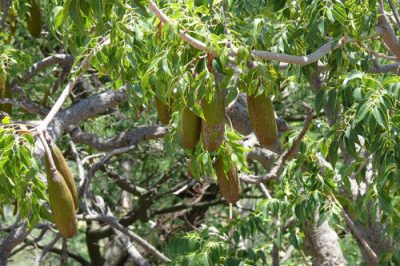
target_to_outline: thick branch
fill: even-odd
[[[127,146],[149,140],[161,138],[165,136],[168,132],[168,127],[147,126],[149,127],[141,127],[130,130],[119,134],[114,137],[109,139],[105,139],[100,137],[93,134],[87,133],[75,128],[70,134],[73,140],[78,143],[90,145],[92,147],[100,151],[109,151],[118,148]]]
[[[383,1],[379,1],[379,6],[378,10],[380,15],[378,19],[377,32],[377,34],[381,36],[384,43],[397,58],[400,59],[400,42],[388,20],[388,19],[384,12]]]
[[[78,124],[79,122],[98,115],[108,110],[109,108],[114,107],[123,102],[127,100],[127,94],[126,87],[123,87],[117,90],[108,90],[104,92],[86,99],[81,100],[67,109],[60,111],[52,122],[49,127],[49,132],[53,139],[57,139],[65,129],[66,130],[69,126]]]
[[[18,245],[25,240],[28,234],[27,226],[27,222],[25,221],[20,222],[19,218],[17,220],[13,226],[11,231],[7,238],[1,243],[0,248],[0,266],[4,266],[8,264],[7,263],[8,257],[13,248],[14,248]]]

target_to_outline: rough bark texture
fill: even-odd
[[[313,257],[313,265],[317,266],[321,265],[332,266],[347,265],[347,264],[339,244],[339,240],[338,236],[335,231],[330,228],[328,222],[325,222],[319,226],[309,223],[306,224],[305,229],[306,236],[305,245],[305,251]]]
[[[28,234],[26,221],[21,222],[17,221],[13,226],[13,227],[10,233],[6,239],[4,239],[0,246],[0,266],[4,266],[7,265],[8,258],[12,250],[18,245],[22,242],[24,241]]]

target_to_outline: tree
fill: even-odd
[[[0,201],[3,223],[0,229],[0,265],[6,265],[9,260],[23,260],[33,249],[35,265],[59,259],[61,264],[76,262],[85,265],[284,265],[302,264],[325,265],[400,265],[399,205],[400,127],[400,22],[398,1],[309,1],[272,1],[268,0],[216,1],[88,0],[18,1],[2,0],[1,4],[0,37],[0,104],[2,123],[0,130]],[[75,179],[76,186],[68,178],[70,170]],[[75,187],[80,202],[74,202]]]

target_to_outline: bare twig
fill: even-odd
[[[68,257],[68,250],[67,239],[65,238],[63,238],[62,247],[60,257],[60,264],[61,266],[65,266],[67,265]]]
[[[150,266],[153,265],[149,263],[136,248],[130,241],[128,236],[124,235],[124,234],[117,230],[115,230],[117,234],[117,237],[119,241],[123,247],[134,261],[134,265],[141,266]]]
[[[36,256],[34,264],[34,266],[40,266],[41,264],[43,259],[50,250],[58,241],[61,237],[60,234],[57,233],[55,237],[45,246],[43,248],[38,256]],[[34,242],[36,242],[35,240]]]
[[[332,195],[334,199],[337,203],[342,209],[342,213],[341,211],[342,216],[346,222],[354,236],[355,236],[364,249],[368,254],[369,257],[374,260],[374,265],[379,265],[379,260],[377,255],[376,254],[369,245],[357,227],[352,220],[348,215],[336,198],[336,197]]]
[[[79,184],[81,181],[82,183],[85,178],[85,174],[83,164],[81,160],[75,144],[73,141],[70,141],[70,143],[71,149],[75,157],[76,162],[78,167],[79,179]]]
[[[71,70],[72,64],[72,59],[70,64],[63,65],[65,66],[62,69],[61,73],[60,73],[58,78],[51,91],[50,96],[54,95],[55,93],[61,85],[67,75],[68,75]]]
[[[89,185],[96,172],[108,162],[113,156],[127,152],[132,150],[136,148],[138,146],[135,144],[132,145],[112,150],[103,157],[101,161],[95,164],[89,171],[86,179],[85,179],[83,184],[79,192],[79,196],[84,196],[82,197],[87,198]]]
[[[388,0],[389,4],[395,19],[397,28],[400,29],[400,19],[397,9],[392,0]]]
[[[68,257],[72,258],[73,259],[77,262],[84,266],[88,266],[91,265],[85,258],[68,250]],[[47,246],[42,245],[31,240],[25,240],[26,245],[33,246],[38,247],[36,248],[42,249],[46,247]],[[61,255],[62,251],[62,249],[55,247],[51,247],[48,251],[56,254]]]

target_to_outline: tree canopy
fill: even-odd
[[[400,169],[400,2],[393,0],[305,0],[297,1],[275,0],[189,0],[185,1],[121,0],[2,0],[0,7],[0,211],[2,222],[0,229],[0,266],[12,261],[39,265],[53,262],[68,265],[400,265],[400,260]]]

